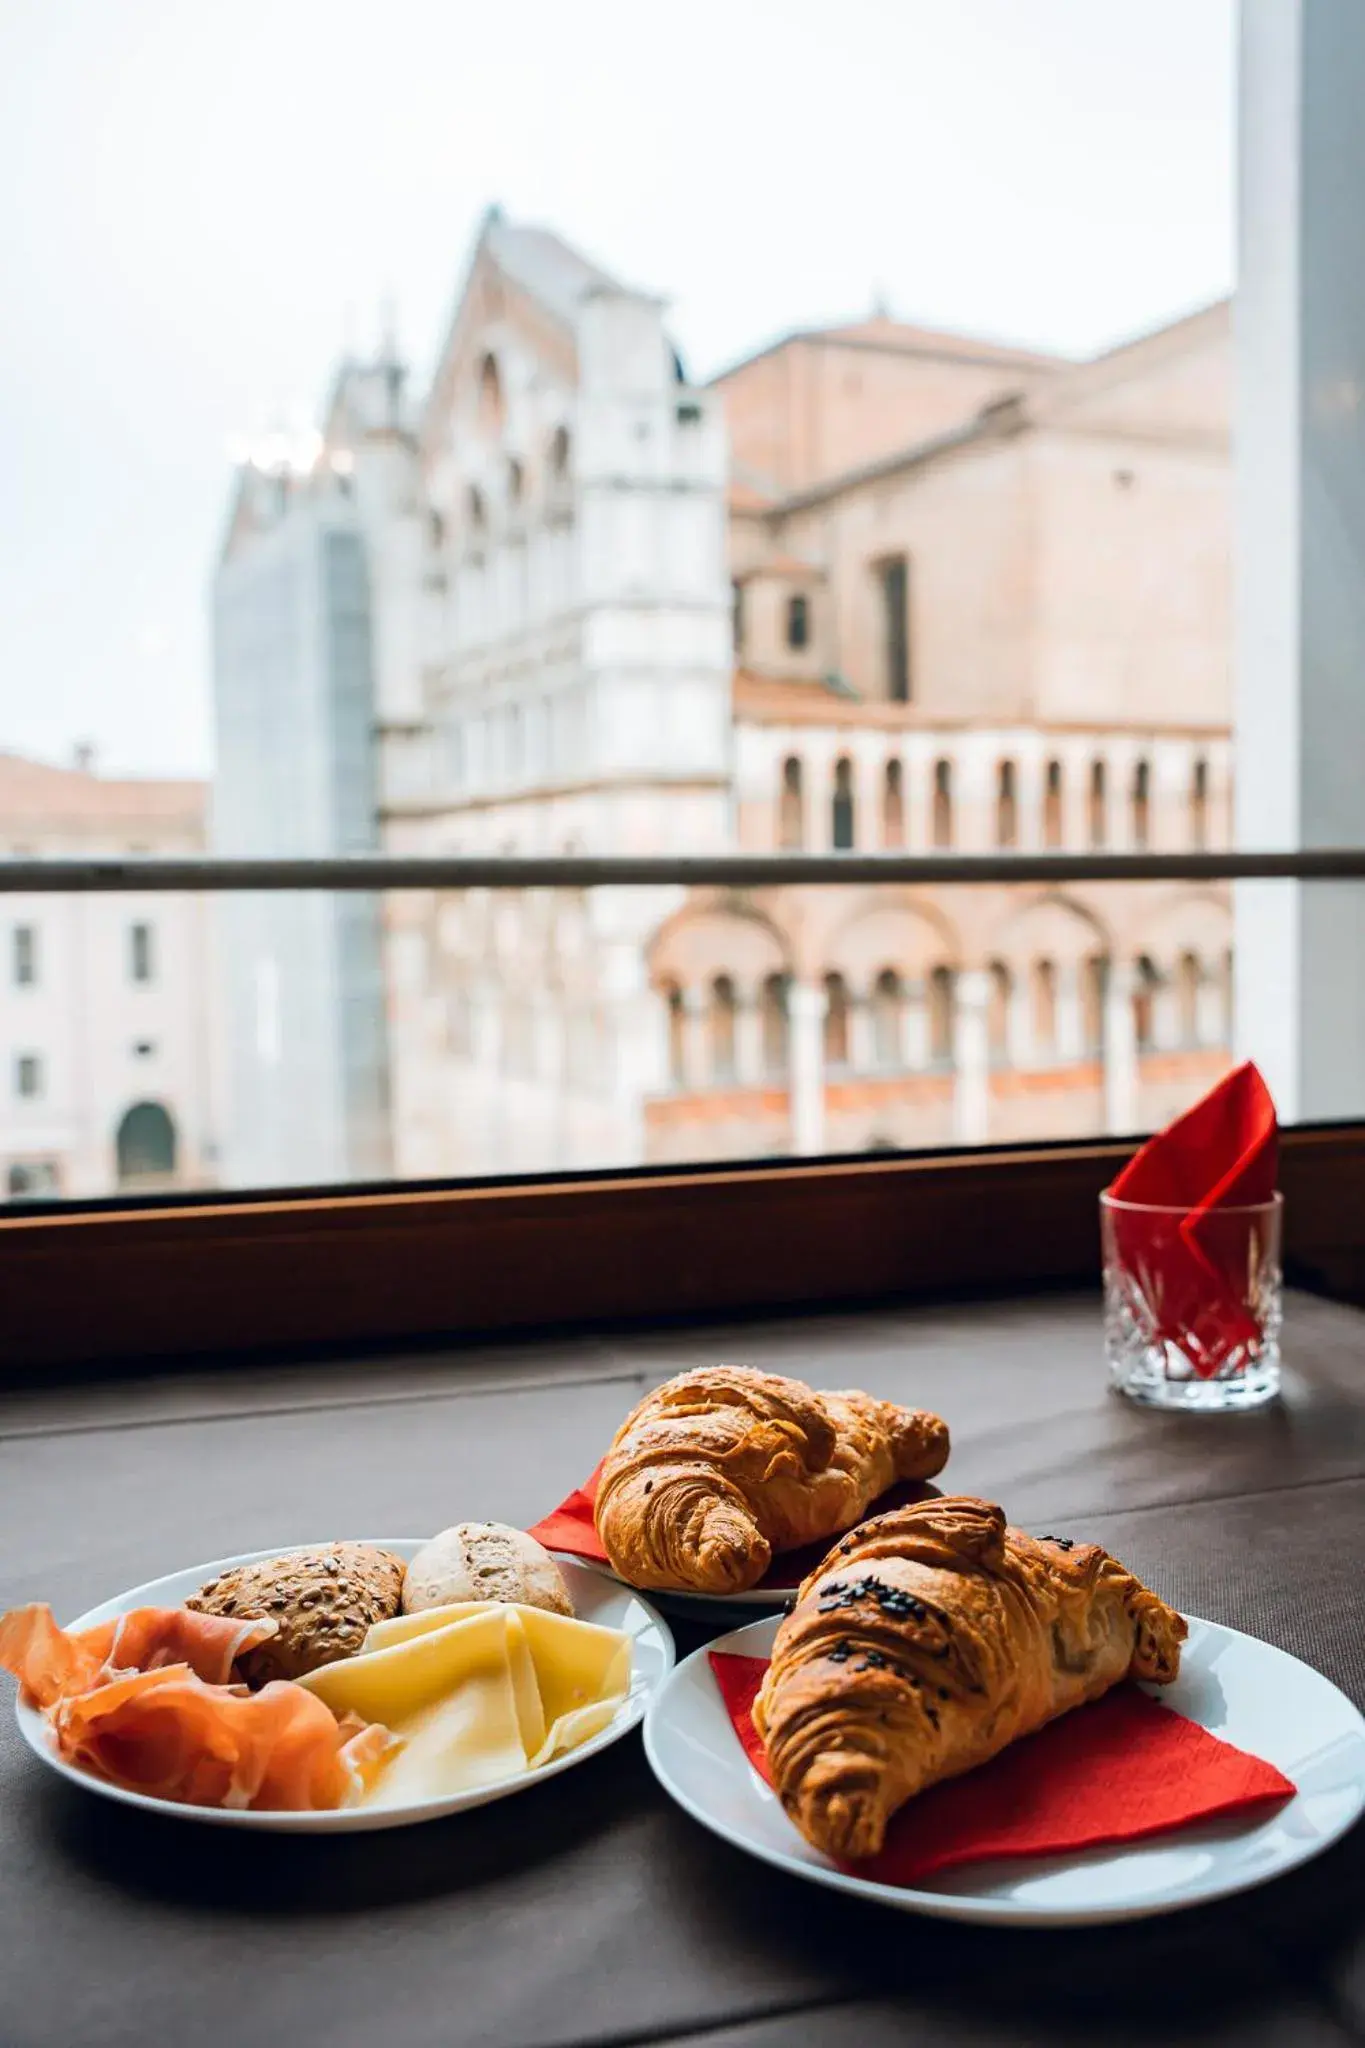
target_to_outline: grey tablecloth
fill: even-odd
[[[716,1841],[663,1799],[634,1738],[521,1800],[416,1830],[327,1841],[235,1835],[143,1819],[59,1784],[21,1748],[6,1702],[0,1712],[0,2041],[8,2048],[96,2048],[126,2043],[528,2048],[702,2039],[720,2048],[952,2043],[964,2048],[1083,2043],[1329,2044],[1365,2039],[1365,1828],[1300,1873],[1226,1905],[1115,1929],[1019,1935],[884,1914],[782,1878]],[[421,1533],[463,1516],[530,1521],[583,1476],[639,1387],[688,1364],[724,1356],[934,1404],[953,1422],[953,1486],[1003,1500],[1015,1520],[1103,1541],[1180,1605],[1249,1630],[1308,1659],[1365,1705],[1365,1316],[1317,1301],[1290,1304],[1288,1398],[1275,1413],[1212,1423],[1137,1414],[1104,1393],[1091,1301],[845,1317],[504,1351],[159,1378],[0,1396],[0,1606],[40,1596],[67,1614],[158,1572],[236,1551],[330,1535]]]

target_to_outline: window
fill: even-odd
[[[745,639],[745,617],[744,584],[735,578],[731,584],[731,619],[733,648],[737,658],[743,653]]]
[[[12,1162],[7,1169],[6,1181],[8,1195],[11,1200],[38,1199],[60,1193],[60,1178],[57,1163],[47,1160],[26,1160]]]
[[[1063,783],[1061,761],[1052,758],[1046,765],[1044,784],[1043,817],[1043,845],[1046,850],[1059,850],[1064,843]]]
[[[783,763],[779,799],[779,825],[778,838],[779,848],[784,851],[799,851],[804,845],[804,805],[802,764],[798,757],[790,756]]]
[[[1032,974],[1032,1037],[1035,1050],[1043,1055],[1055,1052],[1057,1036],[1057,969],[1052,961],[1043,958],[1035,963]]]
[[[733,1081],[736,1075],[736,1025],[737,1005],[734,981],[728,975],[720,975],[713,980],[709,1018],[710,1064],[712,1081],[721,1082]]]
[[[154,979],[155,969],[153,928],[147,923],[139,922],[132,925],[129,932],[129,978],[136,984],[148,984]]]
[[[686,1077],[686,1018],[684,997],[681,988],[675,983],[668,983],[663,990],[667,1028],[668,1068],[670,1082],[676,1088],[683,1087]]]
[[[809,608],[807,596],[798,593],[791,596],[787,603],[786,636],[788,648],[801,651],[807,647],[809,638]]]
[[[481,431],[494,438],[501,434],[504,425],[505,409],[501,378],[496,360],[489,352],[483,357],[480,367],[478,383],[478,421]]]
[[[892,759],[886,763],[883,782],[882,827],[882,838],[884,849],[891,850],[903,848],[906,843],[906,827],[903,766],[899,759]]]
[[[852,850],[855,844],[855,807],[852,764],[848,757],[842,757],[836,762],[831,817],[831,845],[836,850]]]
[[[996,841],[1001,850],[1017,846],[1018,828],[1015,762],[1006,759],[999,764],[997,779],[996,820]]]
[[[1103,848],[1107,840],[1107,784],[1105,763],[1100,758],[1091,762],[1088,798],[1088,835],[1091,849]]]
[[[19,1054],[15,1060],[14,1079],[15,1094],[22,1099],[37,1099],[42,1093],[42,1062],[37,1054]]]
[[[549,469],[552,479],[557,483],[562,483],[568,479],[570,464],[570,437],[567,428],[561,425],[555,431],[551,438],[549,453]]]
[[[1135,847],[1142,849],[1148,847],[1150,836],[1150,796],[1151,774],[1149,761],[1142,759],[1135,764],[1132,792],[1132,808],[1133,840]]]
[[[1191,789],[1191,843],[1195,850],[1204,850],[1208,843],[1208,814],[1209,770],[1208,761],[1201,757],[1194,762]]]
[[[782,974],[772,974],[765,979],[761,993],[761,1050],[765,1075],[778,1078],[786,1074],[789,1059],[787,994],[788,978]]]
[[[1143,955],[1137,959],[1133,994],[1134,1028],[1137,1045],[1140,1051],[1151,1051],[1156,1041],[1156,998],[1161,976],[1149,956]]]
[[[880,562],[877,572],[881,595],[885,694],[893,702],[909,702],[911,697],[908,606],[909,602],[909,572],[907,556],[898,555]]]
[[[140,1040],[135,1043],[133,1050],[135,1058],[144,1059],[153,1057],[156,1049],[153,1040]]]
[[[988,1054],[994,1064],[1008,1064],[1010,1054],[1010,1014],[1013,998],[1013,978],[1007,963],[997,960],[990,963],[988,970],[989,986],[988,991],[987,1024]]]
[[[36,983],[38,976],[38,942],[36,929],[29,925],[17,925],[13,931],[13,980],[17,986],[30,986]]]
[[[1193,1048],[1200,1044],[1200,995],[1202,976],[1200,961],[1195,953],[1187,951],[1181,954],[1177,967],[1177,1017],[1180,1042],[1184,1047]]]
[[[826,975],[824,980],[825,1008],[823,1035],[824,1061],[829,1068],[840,1068],[848,1066],[850,1049],[849,1030],[849,999],[847,986],[842,976],[836,972]]]
[[[873,986],[871,1006],[872,1047],[875,1064],[882,1069],[896,1068],[903,1064],[903,997],[900,976],[888,967],[879,973]]]
[[[507,465],[506,480],[507,501],[510,507],[516,508],[520,506],[524,495],[524,468],[517,458],[510,458]]]
[[[928,1045],[931,1062],[938,1066],[951,1065],[954,1059],[955,1039],[955,976],[947,966],[937,966],[930,974],[928,988]]]
[[[951,848],[953,841],[952,765],[944,758],[935,762],[933,772],[932,822],[932,844],[935,849],[942,850]]]

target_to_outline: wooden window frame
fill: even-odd
[[[1134,1149],[1134,1140],[624,1174],[218,1199],[177,1197],[26,1212],[0,1222],[0,1363],[11,1378],[59,1366],[94,1368],[205,1357],[383,1347],[683,1318],[730,1317],[1099,1283],[1097,1196]],[[1281,1180],[1286,1202],[1286,1267],[1292,1282],[1348,1300],[1365,1300],[1365,1124],[1291,1128],[1283,1134]]]

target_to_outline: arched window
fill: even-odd
[[[825,1008],[823,1036],[824,1060],[828,1068],[846,1067],[849,1059],[849,1001],[847,985],[839,973],[830,973],[824,978]]]
[[[953,808],[951,763],[944,758],[935,762],[933,772],[932,845],[939,850],[950,848],[953,842]]]
[[[1133,996],[1135,1037],[1139,1051],[1150,1051],[1155,1043],[1155,1000],[1160,981],[1159,973],[1150,957],[1143,955],[1137,959]]]
[[[1107,839],[1107,778],[1104,760],[1096,759],[1091,764],[1088,797],[1088,835],[1091,848],[1102,848]]]
[[[1233,1042],[1235,1003],[1235,963],[1233,950],[1228,948],[1223,957],[1222,970],[1223,1009],[1223,1044],[1230,1046]]]
[[[440,511],[431,507],[427,517],[429,542],[433,550],[438,553],[444,548],[446,536],[445,521]]]
[[[765,978],[761,993],[761,1041],[764,1072],[770,1076],[785,1075],[788,1065],[788,1012],[787,999],[788,977],[778,972]]]
[[[1187,951],[1180,956],[1177,966],[1177,1005],[1180,1042],[1185,1047],[1197,1047],[1200,1037],[1200,993],[1202,974],[1199,959],[1195,953]]]
[[[1062,764],[1058,759],[1048,760],[1045,772],[1043,814],[1043,844],[1046,849],[1060,849],[1064,841]]]
[[[1201,756],[1194,763],[1191,788],[1191,841],[1195,850],[1203,850],[1208,844],[1208,819],[1209,769],[1207,760]]]
[[[889,967],[879,973],[874,984],[871,999],[871,1019],[873,1058],[879,1068],[897,1068],[903,1064],[903,1038],[902,1034],[903,994],[899,975]]]
[[[146,1179],[167,1177],[176,1169],[177,1145],[175,1126],[167,1110],[159,1102],[141,1102],[129,1108],[118,1125],[116,1136],[117,1177],[120,1185]]]
[[[1139,848],[1147,848],[1150,836],[1150,794],[1151,774],[1149,761],[1142,759],[1135,764],[1132,791],[1133,844]]]
[[[663,990],[667,1013],[668,1051],[669,1076],[673,1086],[682,1087],[686,1079],[686,1047],[685,1000],[681,988],[675,983],[668,983]]]
[[[719,975],[712,983],[709,1017],[710,1064],[712,1080],[719,1082],[733,1081],[736,1071],[736,993],[733,981],[728,975]]]
[[[779,846],[781,850],[796,851],[804,846],[804,805],[802,764],[799,758],[792,756],[786,759],[783,764],[779,797]]]
[[[571,449],[569,431],[562,424],[555,431],[551,438],[549,450],[549,471],[553,480],[561,483],[567,480],[569,474]]]
[[[487,434],[494,436],[501,434],[505,417],[505,407],[501,379],[496,361],[492,353],[487,353],[483,358],[480,366],[478,382],[478,420],[480,428]]]
[[[831,842],[834,850],[851,850],[855,843],[855,811],[852,762],[845,756],[836,761],[831,816]]]
[[[733,579],[731,586],[731,617],[733,650],[737,658],[742,654],[745,636],[745,618],[744,585],[739,579]]]
[[[466,495],[466,519],[471,535],[477,541],[481,539],[486,529],[486,510],[482,494],[476,485],[470,485]]]
[[[798,593],[791,596],[787,605],[786,632],[787,646],[793,650],[802,650],[807,647],[809,639],[809,606],[807,596]]]
[[[1018,829],[1016,775],[1015,762],[1006,759],[999,764],[997,782],[996,819],[996,843],[1001,849],[1013,848],[1017,843]]]
[[[517,458],[510,458],[507,465],[506,478],[506,493],[509,506],[515,508],[521,505],[524,493],[524,471],[522,463]]]
[[[1081,1003],[1083,1040],[1086,1051],[1092,1055],[1102,1053],[1104,1042],[1104,1015],[1109,966],[1106,956],[1094,955],[1083,961],[1081,977]]]
[[[886,763],[884,772],[882,810],[882,835],[884,847],[888,849],[903,848],[906,840],[906,829],[903,768],[900,759],[892,759]]]
[[[1035,1049],[1043,1053],[1050,1053],[1055,1050],[1057,1034],[1057,969],[1052,961],[1045,959],[1035,962],[1032,972],[1032,1036]]]
[[[955,997],[955,980],[952,970],[944,965],[932,969],[928,984],[928,1045],[931,1062],[938,1065],[951,1065],[954,1055],[955,1032],[954,1021]]]
[[[988,970],[989,985],[987,1015],[988,1052],[991,1060],[1001,1065],[1008,1062],[1010,1049],[1010,1012],[1013,994],[1013,978],[1007,963],[997,960],[990,963]]]

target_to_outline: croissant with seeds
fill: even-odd
[[[1012,1742],[1129,1678],[1169,1683],[1177,1677],[1186,1622],[1103,1549],[1009,1529],[1000,1507],[962,1497],[938,1499],[875,1517],[835,1546],[800,1589],[796,1607],[780,1626],[753,1716],[783,1808],[808,1841],[833,1858],[856,1861],[879,1852],[891,1815],[919,1791],[985,1763]]]

